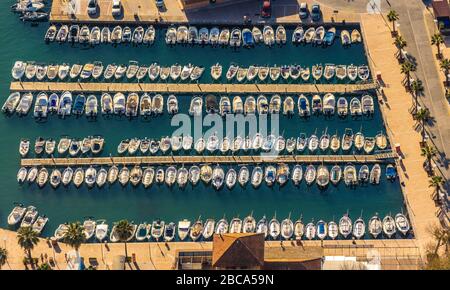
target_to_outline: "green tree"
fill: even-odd
[[[417,110],[418,104],[418,96],[422,94],[424,90],[424,88],[421,80],[414,80],[411,84],[411,90],[413,94],[414,100],[414,108],[415,108],[414,112],[418,111]]]
[[[40,265],[39,266],[37,269],[38,270],[52,270],[51,266],[47,263],[44,263]]]
[[[8,253],[6,249],[2,248],[0,248],[0,269],[1,271],[3,264],[4,266],[7,260],[8,254]]]
[[[387,16],[387,17],[390,23],[391,21],[392,23],[392,28],[393,32],[396,32],[396,29],[395,24],[397,20],[398,22],[399,18],[399,14],[394,10],[390,10]]]
[[[127,220],[121,220],[115,225],[116,229],[115,230],[119,241],[124,243],[126,260],[128,260],[127,241],[132,235],[133,233],[133,225]]]
[[[397,35],[395,39],[394,44],[397,48],[398,50],[398,54],[399,56],[401,61],[403,61],[403,56],[401,52],[403,48],[404,49],[407,45],[407,44],[406,40],[402,37],[403,36]]]
[[[445,43],[444,42],[444,40],[441,34],[439,33],[437,33],[433,35],[431,39],[431,44],[436,46],[437,48],[438,53],[437,54],[439,58],[441,57],[441,53],[440,48],[441,44]]]
[[[443,187],[444,182],[443,178],[441,176],[435,175],[434,176],[433,175],[429,181],[429,187],[433,187],[435,191],[437,197],[439,197],[440,192],[441,188],[442,185]]]
[[[84,229],[80,222],[73,222],[75,223],[70,223],[67,230],[64,235],[64,242],[68,244],[71,247],[78,251],[80,246],[85,242],[86,238],[85,239]]]
[[[448,75],[450,71],[450,61],[449,59],[445,59],[440,62],[440,68],[444,71],[445,77],[445,81],[447,85],[449,81],[448,79]]]
[[[416,113],[415,112],[414,119],[418,121],[421,125],[421,130],[422,142],[425,142],[425,124],[430,118],[430,112],[428,108],[420,108]]]
[[[410,90],[411,88],[411,73],[415,71],[416,71],[416,65],[410,62],[411,61],[407,61],[401,64],[401,73],[404,74],[405,74],[407,82],[407,89]]]
[[[421,148],[421,155],[424,156],[427,160],[429,167],[428,165],[428,170],[430,174],[432,170],[431,167],[431,162],[432,158],[436,156],[437,152],[436,148],[428,144]]]
[[[27,257],[29,262],[33,263],[32,259],[32,255],[31,252],[34,248],[39,242],[38,234],[30,227],[20,227],[17,233],[18,245],[27,253]]]

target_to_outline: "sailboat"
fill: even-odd
[[[339,222],[339,233],[345,238],[347,238],[352,232],[352,223],[350,218],[349,217],[348,213],[347,213],[343,215]]]
[[[397,230],[395,222],[391,215],[388,215],[384,217],[383,222],[383,233],[389,238],[391,238],[395,234]]]
[[[256,228],[256,222],[253,216],[253,212],[243,220],[243,227],[242,232],[245,233],[251,233],[255,232]]]
[[[294,233],[294,226],[292,220],[290,219],[290,215],[289,213],[289,217],[285,219],[281,222],[281,236],[286,240],[290,240],[292,237]]]
[[[242,166],[239,171],[238,176],[238,181],[241,186],[244,187],[247,183],[250,177],[250,174],[248,168],[246,166]]]
[[[377,213],[376,215],[372,217],[369,221],[368,226],[368,230],[371,235],[375,238],[377,238],[381,233],[383,228],[382,226],[382,222]]]
[[[269,225],[269,234],[273,240],[277,240],[281,232],[281,227],[280,223],[276,218],[276,213],[273,218],[270,220]]]
[[[302,220],[302,217],[301,217],[295,222],[294,227],[294,234],[296,239],[299,240],[302,238],[305,232],[305,226]]]

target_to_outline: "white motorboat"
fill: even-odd
[[[7,221],[9,226],[14,226],[18,224],[22,219],[27,211],[27,208],[25,207],[21,204],[16,204],[15,206],[9,215]]]

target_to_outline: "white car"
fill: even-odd
[[[121,1],[119,0],[113,0],[112,9],[112,14],[113,16],[117,16],[121,14]]]
[[[98,1],[96,0],[89,0],[88,4],[87,9],[89,15],[93,15],[97,13],[97,11]]]

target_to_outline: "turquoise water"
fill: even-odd
[[[60,187],[54,191],[48,184],[42,191],[35,186],[17,185],[16,176],[19,165],[18,143],[21,138],[34,139],[38,136],[57,138],[66,134],[75,137],[100,134],[106,138],[105,154],[114,153],[121,139],[133,137],[159,137],[171,134],[170,117],[165,115],[148,120],[117,118],[105,119],[100,117],[94,122],[82,117],[77,119],[73,117],[63,120],[53,117],[42,123],[36,123],[30,115],[22,118],[1,116],[0,125],[0,138],[2,146],[0,153],[0,186],[2,190],[0,197],[0,226],[6,227],[6,218],[15,202],[35,205],[41,213],[46,214],[50,219],[43,235],[51,235],[58,224],[69,221],[82,220],[87,216],[104,219],[111,223],[122,218],[140,222],[161,218],[167,221],[176,221],[183,218],[195,219],[201,215],[203,219],[239,216],[243,217],[252,212],[258,220],[264,214],[271,218],[275,212],[280,220],[290,213],[293,220],[303,214],[304,221],[339,219],[348,209],[352,218],[357,218],[362,211],[366,220],[376,212],[383,214],[400,212],[403,202],[399,182],[391,183],[383,179],[379,186],[370,185],[349,189],[342,184],[338,187],[330,186],[323,192],[316,186],[307,187],[304,182],[297,189],[291,182],[282,188],[276,186],[269,188],[263,185],[257,191],[249,185],[244,189],[237,185],[232,191],[225,189],[218,191],[201,183],[195,187],[188,186],[183,190],[161,186],[154,186],[147,190],[130,186],[123,188],[118,185],[90,190],[84,187],[77,190],[72,186],[68,188]],[[9,3],[2,2],[0,13],[2,23],[0,30],[3,40],[0,49],[0,88],[2,104],[9,94],[10,70],[15,60],[31,60],[50,63],[83,63],[100,59],[103,63],[127,63],[130,59],[149,64],[155,61],[165,64],[180,63],[191,63],[208,67],[219,61],[227,67],[230,61],[245,65],[258,64],[292,64],[311,65],[321,63],[363,64],[367,62],[362,45],[344,49],[337,41],[331,48],[295,47],[289,44],[281,48],[260,46],[253,49],[243,49],[235,51],[229,48],[191,47],[178,46],[170,48],[163,43],[163,34],[159,33],[155,46],[133,48],[129,46],[85,48],[54,44],[45,45],[43,39],[47,26],[44,22],[35,28],[20,22],[15,15],[9,12]],[[361,127],[367,136],[373,136],[384,128],[378,106],[373,117],[354,120],[350,118],[342,119],[334,117],[329,120],[321,116],[304,120],[296,116],[292,118],[280,117],[280,130],[285,137],[296,136],[301,132],[311,134],[317,129],[319,136],[326,127],[331,134],[337,130],[342,134],[345,128],[352,128],[356,133]],[[178,97],[182,113],[188,110],[190,95]],[[209,74],[208,68],[205,73],[207,83]]]

